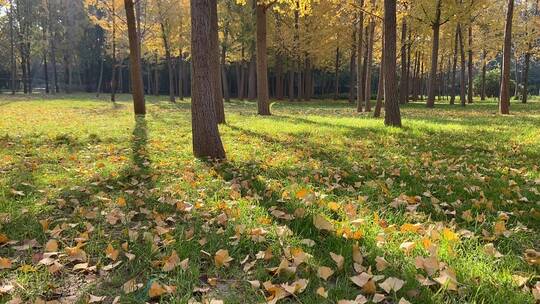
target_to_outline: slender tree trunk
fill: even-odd
[[[337,100],[339,97],[339,76],[340,56],[340,51],[339,47],[336,48],[335,57],[335,62],[334,81],[334,100]],[[340,40],[336,41],[339,42],[339,41]]]
[[[396,0],[384,0],[384,63],[384,72],[385,82],[384,86],[385,96],[385,125],[392,126],[401,127],[401,118],[399,106],[399,101],[397,93],[396,68]]]
[[[182,50],[180,50],[180,54],[178,58],[178,95],[180,100],[183,100],[184,98],[184,85],[183,87],[184,79],[184,64],[183,59]]]
[[[407,59],[407,25],[406,18],[403,18],[402,22],[401,43],[401,67],[400,90],[400,103],[403,104],[407,103],[407,98],[408,94],[407,89],[407,63],[406,65]]]
[[[514,0],[508,0],[507,8],[507,12],[505,24],[504,46],[503,53],[502,76],[500,92],[500,98],[499,109],[501,114],[510,114],[510,72],[511,67],[512,27],[513,16],[514,6]]]
[[[356,50],[357,30],[356,26],[354,26],[353,31],[352,43],[351,47],[350,64],[350,72],[349,70],[350,78],[349,99],[349,103],[354,103],[355,97],[355,86],[356,82],[355,80],[356,74],[355,76],[356,66]]]
[[[461,24],[458,24],[459,43],[460,53],[461,64],[460,65],[461,69],[460,86],[460,102],[462,106],[466,106],[466,72],[465,74],[466,67],[466,63],[465,56],[463,31],[462,30]]]
[[[116,57],[116,17],[115,6],[116,8],[115,0],[112,0],[112,38],[111,36],[112,42],[112,66],[111,87],[111,101],[114,102],[116,101],[116,89],[117,85],[116,80],[116,68],[117,64]]]
[[[406,86],[405,90],[406,94],[406,103],[408,103],[410,98],[410,89],[412,81],[411,78],[411,45],[412,37],[411,32],[413,31],[409,31],[408,35],[407,52],[407,58],[406,77],[406,81],[405,86]]]
[[[143,82],[138,38],[136,24],[133,0],[124,0],[124,4],[126,13],[129,40],[130,58],[130,66],[133,102],[135,115],[145,115],[146,113],[144,95],[144,86]]]
[[[473,51],[472,47],[473,43],[473,35],[472,24],[469,24],[468,31],[468,84],[468,103],[471,104],[473,103]]]
[[[222,45],[221,62],[221,77],[222,81],[223,93],[225,101],[229,102],[230,100],[229,82],[228,81],[226,66],[226,50],[227,50],[225,45]]]
[[[13,0],[9,0],[10,7],[9,14],[10,37],[10,55],[11,77],[11,95],[15,95],[17,89],[16,87],[16,83],[17,71],[16,67],[15,48],[14,34],[13,13],[14,15],[13,8]]]
[[[155,53],[154,56],[154,94],[155,96],[159,96],[160,94],[160,76],[159,65],[159,61],[157,53]]]
[[[528,86],[529,76],[530,64],[531,54],[529,50],[525,55],[525,59],[523,75],[523,80],[522,78],[523,83],[522,102],[523,103],[527,103],[528,99]],[[530,45],[528,48],[529,48],[530,51]]]
[[[258,115],[271,115],[270,110],[269,98],[268,79],[267,56],[267,19],[266,15],[267,11],[267,7],[262,4],[258,4],[256,8],[256,40],[257,62],[257,81]]]
[[[100,58],[100,72],[98,81],[96,89],[96,97],[99,97],[100,95],[102,86],[103,78],[104,63],[105,59],[103,58],[103,54],[101,54],[102,58]]]
[[[283,100],[284,96],[284,85],[283,78],[284,80],[283,69],[283,58],[281,54],[277,54],[276,59],[276,98],[279,100]]]
[[[294,99],[294,79],[295,75],[293,69],[292,71],[292,67],[289,72],[289,92],[288,97],[289,101],[293,101]]]
[[[47,49],[46,46],[43,50],[43,70],[45,81],[45,90],[46,94],[50,94],[49,83],[48,70],[47,53]],[[45,23],[43,23],[42,27],[43,39],[44,45],[47,45],[47,27]]]
[[[167,35],[167,30],[166,25],[163,20],[160,23],[162,38],[164,46],[167,64],[169,83],[169,101],[175,104],[175,97],[174,90],[175,86],[174,75],[173,65],[170,47],[169,42]],[[161,14],[161,10],[160,1],[158,1],[158,6],[160,6],[160,16]]]
[[[308,55],[306,53],[305,64],[305,68],[304,73],[305,77],[304,92],[304,100],[306,101],[310,101],[312,96],[313,85],[312,80],[313,82],[312,76],[313,78],[312,72],[311,61]]]
[[[481,84],[480,92],[481,94],[481,99],[483,102],[486,98],[486,82],[487,62],[487,52],[484,48],[482,56],[482,65]]]
[[[438,62],[439,44],[440,29],[441,9],[441,0],[436,0],[436,6],[435,18],[432,24],[433,35],[432,44],[431,64],[431,68],[428,83],[428,92],[427,107],[432,108],[435,104],[436,85],[437,69]]]
[[[255,100],[257,96],[257,90],[256,85],[257,81],[256,68],[256,61],[255,54],[253,54],[249,63],[248,88],[248,99],[251,100]]]
[[[453,105],[455,104],[455,99],[457,87],[456,85],[456,81],[457,65],[458,58],[459,36],[459,26],[456,27],[454,43],[453,62],[452,70],[451,83],[450,104]]]
[[[364,90],[361,88],[364,88],[362,81],[362,70],[361,59],[363,56],[362,52],[363,50],[363,41],[364,13],[363,9],[364,5],[364,0],[357,0],[359,3],[359,8],[357,28],[358,37],[356,47],[357,47],[356,54],[357,61],[356,68],[356,78],[357,86],[356,84],[357,96],[357,112],[362,112],[363,110]]]
[[[217,3],[213,0],[191,0],[191,22],[192,76],[192,117],[193,151],[195,156],[201,158],[224,159],[225,153],[219,132],[215,107],[217,103],[215,100],[217,94],[213,91],[217,90],[215,79],[211,74],[215,71],[215,63],[212,57],[216,50],[214,44],[217,45],[218,41],[211,42],[210,39],[218,38],[212,32],[212,26],[209,21],[211,18],[211,11],[218,8],[210,8]]]
[[[379,71],[379,77],[377,91],[377,97],[376,104],[374,112],[374,117],[379,118],[381,114],[382,104],[383,106],[384,90],[384,55],[381,56],[381,61]],[[384,53],[384,43],[381,51],[382,53],[383,55]]]
[[[372,72],[373,50],[374,41],[375,27],[375,22],[372,16],[369,25],[367,50],[366,72],[365,87],[364,98],[365,96],[365,111],[370,113],[371,109],[371,82]]]

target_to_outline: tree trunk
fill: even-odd
[[[460,85],[460,102],[462,106],[466,106],[466,75],[465,71],[466,67],[465,54],[463,37],[463,33],[462,29],[461,24],[458,23],[458,37],[460,52],[460,56],[461,62],[460,66],[461,70]]]
[[[522,102],[523,104],[527,103],[528,97],[528,84],[529,76],[530,64],[531,54],[532,53],[528,52],[525,55],[525,63],[523,74],[523,80],[522,78],[523,83]],[[530,47],[529,45],[529,49],[530,51]]]
[[[356,54],[357,61],[356,68],[356,77],[357,101],[356,99],[357,105],[357,112],[362,112],[363,110],[364,90],[361,88],[364,88],[362,81],[362,71],[361,58],[363,57],[362,53],[363,47],[363,33],[364,13],[363,9],[364,5],[364,0],[357,0],[359,3],[359,16],[357,25],[357,29],[358,37],[356,47],[357,47]]]
[[[139,45],[136,24],[133,0],[124,0],[124,3],[126,14],[129,42],[130,56],[130,69],[131,75],[130,79],[132,84],[132,92],[135,115],[145,115],[146,113],[144,95],[144,89],[141,66]]]
[[[48,69],[47,54],[47,49],[48,48],[44,47],[43,52],[43,70],[45,82],[45,90],[46,94],[50,94],[49,85]],[[42,27],[43,39],[44,45],[47,45],[47,27],[45,23],[43,23]]]
[[[365,111],[370,113],[371,109],[371,84],[373,53],[374,38],[375,30],[375,23],[372,16],[369,25],[368,37],[367,52],[366,68],[365,91],[364,95],[365,99]]]
[[[11,78],[11,91],[12,95],[15,95],[17,89],[16,86],[16,82],[17,72],[16,68],[15,47],[14,34],[13,13],[14,15],[13,8],[13,4],[12,0],[9,1],[10,5],[9,15],[10,37],[10,56]]]
[[[435,103],[436,84],[437,72],[438,59],[439,47],[440,25],[441,13],[441,0],[437,0],[436,5],[435,19],[432,24],[433,36],[432,43],[431,66],[430,74],[428,84],[428,92],[427,107],[431,108],[434,107]]]
[[[349,70],[350,78],[349,99],[349,103],[354,103],[355,97],[355,76],[356,66],[355,68],[356,62],[356,46],[357,32],[356,25],[353,29],[353,35],[352,40],[353,40],[351,48],[350,63],[350,72]]]
[[[217,0],[210,0],[210,35],[212,36],[209,37],[212,48],[210,54],[212,62],[212,66],[213,70],[211,75],[214,79],[215,85],[216,90],[214,92],[215,96],[215,100],[216,105],[215,107],[216,117],[218,124],[226,124],[224,108],[222,87],[221,80],[221,76],[220,59],[218,25],[217,4]]]
[[[500,91],[500,98],[499,109],[501,114],[510,114],[510,71],[511,67],[512,27],[513,16],[514,6],[514,0],[508,0],[507,8],[507,12],[505,24],[504,47],[503,52],[502,75]]]
[[[178,95],[180,100],[183,100],[184,98],[184,89],[183,85],[184,79],[184,64],[183,59],[182,50],[180,50],[180,54],[178,58],[178,80],[177,78],[178,84]]]
[[[337,100],[339,97],[339,79],[340,51],[339,47],[336,48],[335,57],[335,62],[334,81],[334,100]],[[336,41],[339,42],[339,41],[340,40]]]
[[[111,74],[112,72],[111,81],[111,101],[114,102],[116,101],[116,85],[117,87],[116,78],[116,68],[117,64],[116,59],[116,17],[115,6],[116,8],[115,0],[112,0],[112,38],[111,36],[112,42],[112,69]]]
[[[399,101],[397,93],[396,68],[396,0],[384,0],[384,51],[384,72],[385,82],[384,86],[385,96],[385,125],[392,126],[401,127],[401,118],[399,106]]]
[[[195,156],[201,158],[224,159],[225,154],[219,132],[215,108],[217,103],[215,100],[216,96],[215,90],[217,90],[215,79],[212,74],[215,70],[215,61],[211,57],[216,55],[214,44],[217,45],[218,41],[211,42],[210,39],[218,38],[212,32],[212,27],[209,21],[211,17],[212,6],[216,5],[216,0],[191,0],[191,25],[192,73],[192,129],[193,151]]]
[[[284,87],[283,62],[283,58],[281,54],[277,54],[276,59],[276,99],[281,100],[283,100],[284,94]]]
[[[228,81],[226,66],[226,46],[222,44],[221,63],[221,77],[222,81],[223,93],[225,101],[229,102],[230,100],[229,82]]]
[[[293,101],[294,99],[294,80],[295,74],[291,67],[291,69],[289,71],[289,91],[288,97],[289,101]]]
[[[407,98],[408,94],[407,90],[407,63],[406,65],[407,59],[407,25],[406,18],[403,18],[402,22],[401,45],[401,67],[400,90],[400,103],[403,104],[407,103]]]
[[[105,59],[103,58],[101,58],[100,63],[100,72],[98,82],[96,88],[96,97],[99,97],[101,92],[103,78],[104,62]],[[100,55],[103,57],[103,54]]]
[[[267,8],[265,4],[258,4],[256,7],[256,30],[257,74],[257,95],[258,115],[271,115],[270,110],[269,98],[268,79],[267,56],[267,16],[266,18]]]
[[[306,101],[310,101],[312,96],[313,79],[311,61],[307,54],[306,53],[304,76],[305,74],[304,81],[304,100]]]
[[[173,64],[172,60],[170,47],[167,35],[167,31],[166,26],[163,20],[161,20],[160,23],[162,38],[164,46],[167,64],[169,83],[169,101],[173,103],[175,103],[175,97],[174,90],[175,86],[174,75]],[[160,3],[158,0],[158,7]],[[160,6],[160,11],[161,11],[161,7]]]
[[[381,114],[382,105],[384,92],[384,33],[383,33],[381,55],[381,59],[379,71],[379,77],[377,91],[377,97],[376,104],[374,112],[374,117],[379,118]]]
[[[468,84],[468,103],[471,104],[473,103],[473,52],[472,48],[473,42],[473,35],[472,24],[469,24],[468,31]]]
[[[252,54],[251,61],[250,59],[248,70],[249,68],[248,83],[248,99],[251,100],[255,100],[257,96],[256,79],[257,79],[256,70],[256,61],[255,54]]]
[[[481,84],[480,92],[481,96],[481,100],[484,101],[486,98],[486,86],[485,88],[486,83],[486,79],[487,63],[486,56],[487,58],[487,52],[484,48],[482,56],[482,65]]]

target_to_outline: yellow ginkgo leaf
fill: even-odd
[[[316,228],[320,230],[335,231],[335,229],[331,222],[329,221],[323,216],[319,214],[316,214],[313,218],[313,223]]]
[[[322,266],[318,268],[317,273],[319,277],[326,281],[334,272],[331,268],[324,266]]]
[[[0,257],[0,269],[8,269],[12,268],[12,261],[8,258],[4,258]]]
[[[112,246],[113,245],[109,243],[105,251],[107,257],[112,260],[115,261],[116,261],[119,255],[119,250],[116,249]]]
[[[181,261],[180,260],[179,256],[177,255],[176,251],[173,251],[170,256],[165,258],[164,263],[162,269],[163,271],[167,272],[171,271],[179,265]]]
[[[56,240],[52,239],[45,244],[45,252],[57,252],[58,250],[58,242]]]
[[[117,200],[117,205],[121,207],[125,207],[127,205],[126,200],[124,197],[119,197]]]
[[[297,199],[305,199],[303,198],[307,197],[308,193],[309,193],[307,189],[303,188],[296,192],[296,195],[295,195]]]
[[[217,267],[221,267],[223,266],[228,267],[230,262],[234,259],[230,257],[229,254],[228,250],[221,249],[217,251],[214,257],[214,260]]]

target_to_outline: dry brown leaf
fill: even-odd
[[[105,251],[107,257],[113,261],[116,261],[119,255],[119,250],[118,250],[113,247],[111,243],[109,243]]]
[[[0,269],[11,269],[13,265],[12,266],[12,261],[8,258],[1,258],[0,256]]]
[[[403,286],[405,282],[404,281],[394,277],[388,277],[384,282],[379,284],[379,285],[382,289],[386,291],[386,293],[390,293],[392,291],[398,292]]]
[[[162,271],[167,272],[171,271],[179,265],[180,265],[180,259],[175,250],[174,252],[174,249],[170,256],[166,257],[163,264]]]
[[[344,261],[344,257],[341,255],[336,254],[332,252],[330,252],[330,255],[331,257],[335,262],[339,270],[343,269]]]
[[[363,262],[363,256],[361,252],[360,248],[356,243],[352,248],[353,254],[352,252],[353,257],[353,261],[361,265]]]
[[[320,296],[324,298],[328,298],[328,293],[325,289],[324,287],[319,287],[316,291],[316,293]]]
[[[436,278],[433,279],[442,286],[446,287],[448,290],[457,291],[457,281],[455,273],[449,269],[445,269],[444,271],[441,271],[440,276]]]
[[[319,267],[317,271],[319,277],[326,281],[334,272],[331,268],[324,266],[320,267]]]
[[[230,257],[229,254],[228,250],[221,249],[217,251],[214,257],[214,260],[217,267],[221,267],[223,266],[228,267],[230,262],[234,259]]]
[[[365,272],[359,275],[355,276],[349,278],[353,283],[362,288],[372,277],[373,276]]]
[[[382,257],[377,256],[375,259],[376,263],[376,268],[378,271],[382,271],[386,269],[390,264]]]
[[[167,291],[162,285],[155,281],[151,284],[149,291],[148,289],[148,295],[150,298],[154,298],[159,297],[167,292]]]
[[[313,223],[316,228],[320,230],[324,230],[332,232],[336,230],[335,229],[332,223],[329,221],[323,216],[319,214],[316,214],[313,218]]]
[[[52,239],[45,244],[45,249],[44,247],[45,252],[57,252],[58,250],[58,242],[56,240]]]

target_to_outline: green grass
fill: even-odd
[[[499,116],[496,101],[477,102],[464,108],[442,104],[431,110],[414,103],[402,107],[404,129],[385,128],[382,120],[355,113],[353,106],[345,102],[273,103],[273,117],[258,117],[254,103],[239,101],[226,102],[227,124],[220,127],[228,159],[222,163],[209,163],[192,158],[189,102],[170,104],[163,98],[149,97],[147,119],[134,119],[127,94],[115,105],[88,95],[14,97],[1,95],[0,108],[0,232],[14,242],[0,246],[0,257],[12,259],[13,268],[0,271],[0,286],[12,285],[14,289],[0,296],[0,304],[17,297],[27,304],[37,300],[71,299],[84,303],[89,295],[107,296],[107,304],[120,295],[120,303],[148,303],[148,290],[153,282],[176,286],[176,292],[151,300],[170,304],[221,298],[226,303],[262,303],[269,292],[251,287],[247,280],[289,283],[301,278],[310,279],[305,291],[278,303],[334,303],[342,299],[352,300],[363,291],[348,280],[353,274],[352,246],[358,242],[364,254],[363,265],[377,275],[405,280],[404,288],[387,296],[387,303],[397,303],[402,296],[413,303],[535,303],[529,290],[540,278],[538,265],[529,265],[522,256],[526,249],[540,250],[540,101],[511,105],[512,116]],[[436,258],[456,272],[459,291],[446,290],[439,285],[421,286],[414,276],[427,273],[414,267],[415,256],[429,256],[421,241],[429,239],[437,249]],[[54,275],[39,263],[43,249],[15,250],[25,240],[34,239],[43,246],[51,238],[58,239],[62,270]],[[74,272],[63,250],[74,245],[90,224],[93,228],[83,248],[94,271]],[[276,267],[291,248],[300,248],[312,256],[290,276],[274,276],[265,268]],[[189,269],[164,272],[156,263],[175,250],[181,259],[189,258]],[[416,212],[390,206],[393,201],[402,194],[421,197]],[[258,260],[248,273],[240,263],[248,254],[250,263],[258,252],[270,248],[274,254],[272,260]],[[108,272],[102,268],[111,263],[104,250],[110,242],[119,250],[121,264]],[[340,233],[320,232],[312,222],[315,215],[324,215]],[[233,260],[228,267],[215,267],[214,254],[220,249],[227,249]],[[287,220],[272,216],[274,208],[292,214],[302,207],[306,216]],[[330,266],[335,272],[326,282],[316,276],[318,266]],[[132,277],[143,287],[125,295],[122,285]],[[508,234],[492,237],[495,223],[503,217]],[[423,229],[419,233],[399,231],[404,223],[420,223]],[[484,253],[484,245],[491,242],[504,257],[496,258]],[[341,254],[345,259],[344,270],[338,270],[329,253]],[[384,257],[390,264],[383,272],[375,269],[375,257]],[[267,232],[263,240],[253,240],[250,231],[261,227]],[[446,229],[461,235],[454,242],[438,236]],[[399,246],[406,241],[416,242],[416,247],[406,254]],[[184,202],[195,206],[190,212],[177,211],[175,205]],[[120,244],[127,243],[135,259],[128,261]],[[526,277],[525,288],[518,286],[511,276]],[[139,231],[139,238],[131,242],[126,230]],[[112,226],[106,218],[112,214],[123,218]],[[170,232],[157,236],[156,225],[168,227]],[[326,300],[315,293],[320,286],[329,292]],[[50,230],[44,231],[39,221],[48,218]],[[346,204],[357,212],[356,216],[347,216]],[[346,229],[363,234],[357,241]],[[466,221],[462,215],[470,210],[473,221]],[[127,206],[117,205],[118,197],[126,198]],[[314,240],[315,247],[306,246],[304,239]],[[55,226],[64,230],[52,237]]]

